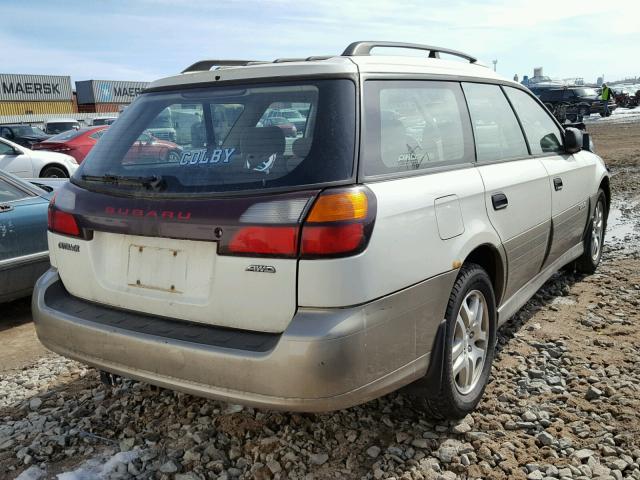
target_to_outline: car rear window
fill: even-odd
[[[355,83],[346,79],[323,80],[193,88],[143,94],[126,110],[92,150],[73,179],[75,183],[88,188],[115,189],[123,193],[152,195],[175,194],[209,194],[307,186],[350,180],[353,175],[355,146],[356,114]],[[304,105],[308,110],[305,129],[291,137],[291,129],[264,121],[268,109],[290,109],[294,105]],[[148,183],[137,185],[131,179],[154,177],[154,188],[150,191]],[[117,177],[130,179],[120,182],[113,181]]]
[[[85,133],[91,129],[85,128],[83,129],[73,130],[69,130],[51,137],[46,141],[53,142],[64,142],[75,138]]]
[[[76,122],[54,122],[47,124],[47,131],[55,134],[64,132],[79,127],[79,124]]]

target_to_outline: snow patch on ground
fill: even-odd
[[[15,480],[39,480],[43,478],[46,474],[46,472],[35,465],[30,467],[21,473]]]
[[[625,108],[616,108],[609,117],[602,117],[598,114],[593,114],[584,119],[585,123],[625,123],[640,122],[640,107],[636,107],[631,109]]]
[[[118,453],[112,456],[104,456],[91,459],[82,464],[74,471],[57,474],[58,480],[92,480],[105,479],[117,469],[118,465],[122,464],[126,465],[140,456],[141,451],[135,450]],[[31,480],[31,476],[25,479],[20,480]]]

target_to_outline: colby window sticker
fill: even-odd
[[[218,149],[212,150],[210,156],[207,155],[207,149],[200,149],[184,151],[182,154],[179,165],[183,166],[207,164],[226,164],[230,163],[237,148],[225,148],[223,149]]]

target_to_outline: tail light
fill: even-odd
[[[376,212],[376,203],[374,194],[365,187],[327,189],[312,203],[307,199],[276,201],[253,205],[240,217],[240,222],[248,225],[232,228],[219,243],[219,254],[313,259],[318,258],[340,257],[357,254],[365,249],[372,231]]]
[[[72,150],[72,148],[66,145],[57,145],[55,146],[50,147],[49,146],[50,150],[57,152],[67,152]]]
[[[51,232],[65,235],[78,237],[81,236],[81,231],[74,216],[70,213],[58,209],[55,205],[55,200],[56,196],[54,195],[51,199],[48,211],[48,228]]]
[[[302,228],[301,245],[301,258],[334,257],[352,255],[360,252],[366,248],[372,230],[375,217],[375,198],[369,190],[363,187],[334,191],[328,190],[319,196],[312,208]]]
[[[41,143],[34,145],[33,149],[40,150],[45,150],[59,152],[67,152],[72,150],[72,147],[65,144],[60,144],[52,142],[47,142],[45,143]]]
[[[277,256],[292,257],[296,255],[297,251],[298,226],[247,226],[239,229],[232,238],[228,246],[228,252],[232,254],[256,254],[262,256]]]

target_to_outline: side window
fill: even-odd
[[[543,108],[532,98],[526,93],[513,87],[505,87],[505,90],[522,124],[530,146],[532,154],[539,154],[557,152],[563,152],[562,134],[559,128]]]
[[[2,142],[0,142],[0,155],[15,155],[13,148],[9,145]]]
[[[523,134],[513,111],[500,87],[496,85],[465,83],[463,86],[469,109],[475,137],[477,157],[478,162],[487,162],[510,159],[527,156],[528,150]]]
[[[474,162],[473,147],[470,127],[465,109],[463,95],[459,84],[451,82],[423,81],[366,81],[365,86],[365,120],[363,146],[365,155],[364,174],[369,176],[412,171],[434,167]]]
[[[29,195],[21,190],[13,186],[0,178],[0,203],[19,200],[23,198],[29,197]]]

